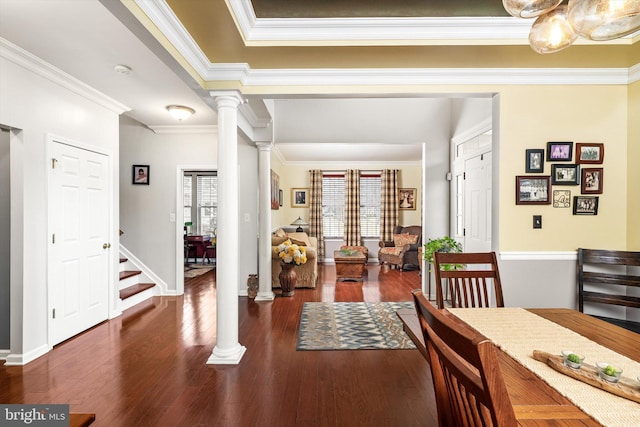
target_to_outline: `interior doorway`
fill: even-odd
[[[487,252],[492,250],[492,204],[493,182],[492,145],[492,133],[490,129],[474,137],[453,143],[453,154],[451,212],[452,212],[451,231],[453,237],[461,243],[465,252]]]
[[[176,244],[176,295],[184,294],[185,271],[190,267],[200,267],[206,262],[205,267],[209,268],[215,265],[215,252],[211,251],[207,252],[207,246],[215,246],[217,229],[217,165],[202,165],[194,166],[178,165],[176,177]]]

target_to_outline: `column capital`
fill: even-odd
[[[233,90],[225,90],[221,91],[210,91],[209,93],[214,99],[217,108],[224,106],[236,108],[239,105],[245,102],[245,99],[239,91]]]
[[[255,143],[259,151],[271,151],[274,145],[273,142],[269,141],[255,141]]]

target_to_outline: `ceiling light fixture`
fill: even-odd
[[[533,24],[529,36],[529,42],[533,50],[539,53],[549,53],[556,52],[571,46],[579,36],[595,41],[606,41],[626,36],[640,30],[640,0],[569,0],[567,5],[561,5],[562,0],[503,0],[503,5],[506,11],[513,16],[523,18],[538,17]]]
[[[185,106],[177,105],[170,105],[166,107],[166,108],[169,113],[177,120],[181,121],[188,118],[195,113],[194,109]]]
[[[114,66],[114,71],[120,74],[126,75],[130,75],[132,71],[131,67],[122,64],[118,64]]]

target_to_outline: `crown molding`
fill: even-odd
[[[134,0],[136,4],[149,18],[195,70],[201,76],[209,75],[209,68],[211,64],[209,60],[166,2],[165,0]]]
[[[81,81],[48,63],[16,45],[5,39],[0,36],[0,57],[4,58],[9,61],[76,94],[119,115],[132,109],[100,92]]]
[[[214,125],[158,125],[154,126],[150,125],[147,127],[157,134],[213,134],[217,133],[218,126]]]
[[[634,83],[640,80],[640,63],[633,66],[629,69],[629,84]]]
[[[501,85],[592,85],[629,84],[629,68],[620,68],[577,69],[573,68],[503,68],[449,68],[415,69],[388,68],[382,69],[265,69],[251,70],[247,64],[211,64],[212,73],[202,77],[208,80],[228,80],[239,81],[245,86],[300,86],[389,85]],[[224,73],[216,72],[219,65]]]
[[[165,0],[135,0],[135,2],[205,81],[237,81],[246,86],[279,85],[291,86],[364,85],[459,85],[463,84],[536,85],[568,85],[629,84],[629,68],[579,69],[575,68],[454,68],[414,69],[262,69],[252,70],[247,63],[211,63],[168,5]],[[226,0],[228,6],[234,11],[239,11],[238,15],[233,14],[239,28],[250,26],[254,22],[261,22],[253,14],[253,10],[248,0]],[[297,26],[296,21],[287,19],[286,24],[294,29],[295,37],[299,38],[303,34],[310,32],[309,27],[314,22],[305,22],[303,27]],[[495,28],[495,18],[467,18],[482,21],[486,27],[491,20],[491,28]],[[436,32],[441,35],[450,33],[440,22]],[[634,39],[630,38],[618,39],[618,43],[631,44]],[[470,41],[480,45],[478,33],[474,33]],[[513,18],[520,25],[527,24],[527,32],[530,21]],[[499,32],[502,39],[513,36],[507,36],[502,28]],[[466,26],[458,22],[454,29],[459,30]],[[375,34],[380,34],[383,28],[376,26]],[[378,24],[385,22],[386,18],[375,19]],[[509,22],[512,18],[503,18]],[[330,32],[335,35],[335,28]]]
[[[331,46],[364,45],[455,45],[465,44],[486,45],[529,45],[528,36],[534,19],[521,19],[510,16],[492,17],[457,17],[389,18],[385,17],[365,18],[257,18],[250,0],[226,0],[227,6],[246,45],[251,46],[292,46],[315,45]],[[634,42],[631,38],[614,40],[614,44],[630,44]],[[590,44],[590,41],[578,40],[576,44]]]

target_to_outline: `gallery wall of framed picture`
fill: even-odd
[[[516,205],[551,205],[555,208],[564,209],[571,209],[573,215],[597,215],[599,202],[599,195],[603,194],[604,160],[604,143],[594,143],[566,141],[549,141],[544,148],[531,148],[525,150],[525,175],[516,175]],[[545,160],[549,165],[550,175],[544,175],[545,167]]]

